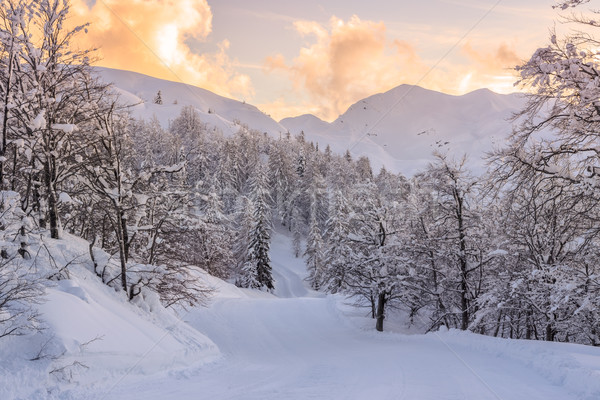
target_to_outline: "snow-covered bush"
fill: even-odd
[[[44,290],[42,283],[43,270],[37,262],[36,257],[31,255],[29,247],[30,242],[28,233],[31,227],[30,220],[19,207],[20,201],[19,195],[14,192],[0,192],[0,337],[11,335],[20,335],[38,327],[37,314],[32,304],[39,302]]]

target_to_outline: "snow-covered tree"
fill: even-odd
[[[306,264],[309,274],[307,278],[312,288],[316,290],[319,290],[323,284],[324,266],[324,258],[323,249],[324,245],[320,227],[316,215],[316,207],[311,207],[311,218],[310,227],[307,239],[306,248],[304,255],[306,258]]]
[[[161,91],[159,90],[154,98],[153,103],[158,105],[162,105],[163,104],[162,95]]]
[[[561,38],[553,31],[547,46],[536,50],[529,60],[516,68],[520,76],[519,85],[530,93],[526,105],[516,118],[517,125],[507,146],[494,154],[493,174],[496,184],[506,190],[515,217],[506,241],[511,244],[519,243],[510,273],[517,283],[512,293],[519,293],[517,304],[524,311],[516,315],[511,315],[527,337],[544,338],[548,340],[567,340],[575,335],[566,325],[577,319],[569,316],[589,315],[590,308],[581,304],[590,304],[590,295],[597,289],[593,281],[590,265],[598,229],[593,222],[597,220],[594,204],[600,199],[600,155],[597,144],[597,133],[600,128],[600,66],[598,60],[597,41],[592,32],[598,27],[596,15],[573,14],[566,19],[588,30],[583,34],[579,29]],[[564,9],[582,4],[588,1],[560,1],[557,7]],[[598,331],[593,324],[581,330]],[[585,300],[578,296],[584,293]],[[578,258],[585,254],[587,259]]]
[[[248,241],[248,249],[246,258],[243,268],[243,274],[242,283],[244,287],[263,288],[270,290],[274,289],[272,277],[269,252],[272,226],[270,202],[270,196],[268,184],[268,178],[264,166],[258,163],[255,167],[250,183],[250,199],[253,205],[254,211],[252,218]]]
[[[334,274],[329,274],[329,285],[335,283],[335,279],[344,279],[340,282],[344,293],[354,298],[360,303],[366,300],[371,309],[372,318],[376,318],[376,329],[382,332],[386,309],[397,297],[399,287],[397,277],[397,269],[401,267],[402,261],[391,255],[393,230],[393,214],[381,201],[374,183],[369,182],[359,184],[355,188],[349,205],[350,211],[348,222],[349,232],[346,238],[328,238],[328,240],[341,240],[350,251],[344,256],[347,261],[345,265],[339,265],[340,259],[333,260],[337,265],[329,265],[328,268],[342,267],[342,270],[334,270]],[[338,222],[338,227],[343,229],[343,225]],[[328,254],[328,260],[334,254]],[[330,222],[330,227],[336,228]]]
[[[212,275],[223,279],[227,279],[232,275],[234,262],[233,251],[233,237],[234,233],[230,227],[230,221],[223,213],[223,206],[214,189],[206,195],[203,208],[202,213],[198,218],[196,229],[193,230],[187,253],[189,258],[189,263],[199,266]]]
[[[19,196],[16,192],[2,191],[0,195],[0,338],[11,335],[22,335],[35,330],[39,327],[38,314],[34,305],[40,302],[44,293],[43,281],[45,268],[39,268],[31,258],[28,248],[28,231],[32,226],[31,220],[21,208]]]
[[[424,240],[421,244],[421,251],[425,256],[430,258],[434,285],[439,285],[439,279],[443,279],[444,285],[436,291],[442,291],[444,300],[438,303],[438,307],[444,307],[448,314],[439,316],[462,330],[468,329],[477,309],[477,302],[486,274],[486,265],[490,260],[485,250],[479,247],[483,242],[481,235],[481,219],[477,212],[475,201],[481,197],[477,190],[477,181],[469,175],[464,166],[464,159],[458,163],[448,160],[446,156],[438,154],[436,161],[418,177],[432,195],[433,204],[432,215],[429,226],[425,225],[425,220],[416,221],[424,225],[415,227]],[[428,243],[429,249],[422,247]]]
[[[324,256],[324,265],[326,266],[323,279],[323,284],[328,292],[335,293],[343,291],[347,288],[346,283],[348,266],[352,252],[350,240],[350,228],[349,224],[350,212],[347,200],[341,190],[336,190],[333,194],[330,204],[329,215],[324,236],[325,241]]]
[[[90,59],[94,50],[74,50],[71,45],[76,36],[86,28],[86,24],[69,30],[66,23],[69,11],[69,3],[59,0],[44,0],[26,3],[26,10],[19,21],[19,37],[21,47],[14,76],[15,82],[19,90],[13,93],[11,115],[16,119],[12,126],[12,138],[23,144],[28,167],[13,165],[13,174],[24,174],[23,181],[25,188],[24,205],[31,196],[33,206],[40,214],[40,225],[45,226],[47,213],[51,237],[59,238],[58,197],[63,183],[72,176],[79,163],[73,152],[77,147],[72,145],[73,137],[90,118],[90,113],[96,108],[95,101],[105,92],[105,85],[100,85],[91,78]]]

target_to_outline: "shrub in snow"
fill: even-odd
[[[19,206],[19,195],[14,192],[0,192],[0,337],[11,335],[20,335],[38,327],[37,314],[32,305],[39,302],[44,290],[42,283],[42,273],[35,258],[32,258],[29,249],[28,231],[29,221]]]

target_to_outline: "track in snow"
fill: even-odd
[[[224,356],[220,361],[197,368],[166,372],[157,376],[127,378],[104,397],[112,399],[241,399],[379,399],[512,400],[519,399],[567,400],[580,398],[531,371],[525,363],[512,359],[501,352],[477,350],[462,338],[440,334],[410,335],[364,331],[351,324],[339,309],[335,298],[318,296],[303,286],[300,261],[288,258],[289,240],[285,236],[275,235],[272,256],[280,295],[288,298],[240,298],[218,299],[208,308],[194,310],[184,318],[189,324],[204,333],[217,344]]]

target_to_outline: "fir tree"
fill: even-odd
[[[271,269],[269,252],[272,226],[271,219],[271,212],[269,202],[270,198],[267,177],[266,173],[263,166],[259,164],[256,169],[250,183],[251,193],[251,197],[255,208],[249,248],[249,252],[256,267],[256,280],[260,288],[274,289],[273,280],[271,273]]]
[[[161,105],[163,104],[162,95],[161,91],[159,90],[156,95],[153,102],[155,103],[153,104]]]
[[[307,243],[306,250],[304,254],[306,258],[306,263],[309,274],[308,279],[312,288],[316,290],[320,289],[322,285],[324,264],[323,261],[323,248],[324,246],[320,228],[316,216],[316,207],[312,207],[310,228]]]
[[[323,284],[328,292],[335,293],[346,288],[346,276],[349,259],[352,251],[349,239],[350,230],[348,220],[349,214],[349,208],[346,200],[341,190],[334,191],[330,205],[329,218],[326,225],[325,236],[324,264],[326,268],[324,272]]]
[[[273,278],[272,278],[269,252],[270,244],[270,237],[272,228],[271,219],[271,211],[269,203],[270,198],[267,177],[266,173],[262,164],[258,163],[254,170],[254,174],[250,177],[250,201],[252,208],[252,214],[245,213],[245,217],[251,217],[251,220],[246,222],[248,226],[247,249],[242,266],[241,277],[239,281],[241,286],[246,287],[273,290]]]

